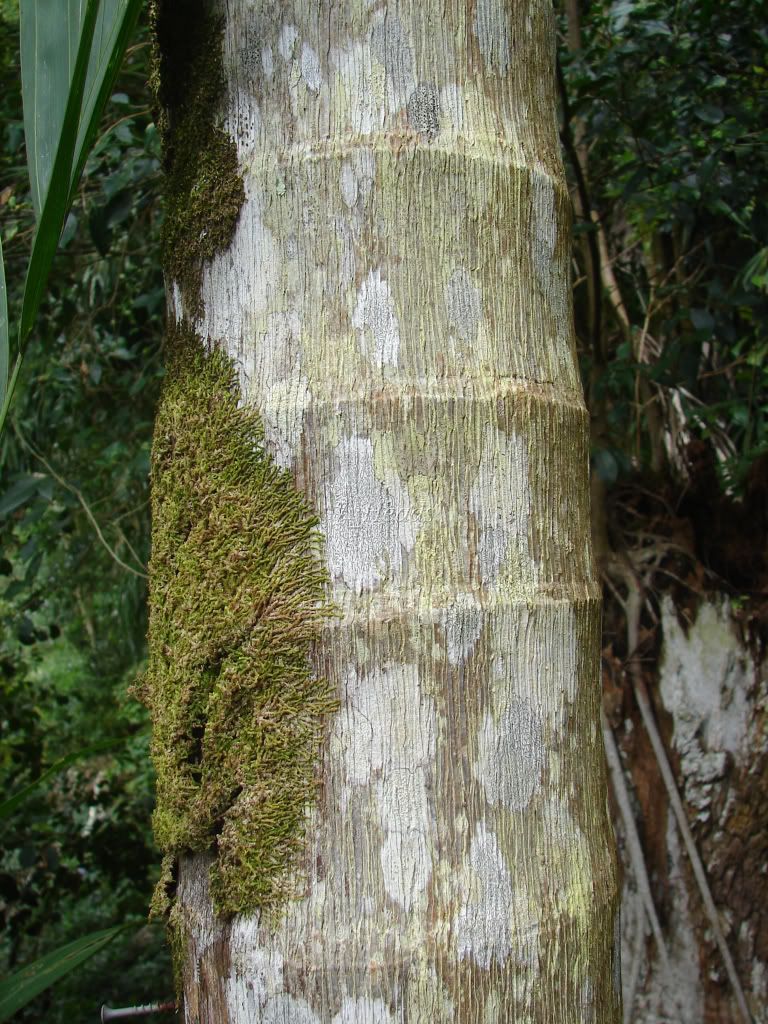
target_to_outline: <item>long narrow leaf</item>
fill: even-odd
[[[24,290],[14,371],[6,387],[7,367],[0,386],[0,433],[4,427],[26,343],[35,319],[68,210],[94,140],[103,111],[140,11],[142,0],[21,0],[22,91],[26,141],[32,196],[38,223]],[[2,342],[0,338],[0,366],[2,370]]]
[[[9,332],[7,298],[2,243],[2,239],[0,236],[0,408],[3,405],[8,384],[9,362]]]
[[[80,38],[59,138],[46,192],[42,193],[45,183],[42,173],[38,174],[37,189],[43,204],[40,213],[25,284],[19,331],[19,349],[23,349],[38,309],[50,266],[54,256],[69,204],[71,179],[83,99],[94,32],[100,0],[88,0],[81,28]],[[37,0],[28,0],[21,8],[39,10],[38,21],[46,4],[39,4]],[[22,62],[41,59],[41,54],[35,51],[25,54],[22,49]],[[24,96],[24,106],[39,99],[39,88],[32,98]],[[35,41],[42,36],[42,28],[36,36],[27,36]],[[38,163],[41,169],[44,163],[41,159]]]
[[[120,926],[92,933],[59,948],[25,967],[16,973],[0,981],[0,1022],[4,1022],[38,995],[76,968],[102,949],[122,931],[124,927]]]
[[[72,175],[71,190],[74,194],[97,133],[103,110],[110,95],[142,6],[142,0],[102,0],[92,48]]]
[[[71,765],[95,754],[114,749],[124,743],[125,739],[111,739],[105,740],[64,756],[55,762],[35,780],[22,788],[10,797],[0,802],[0,820],[5,819],[38,788],[49,779]]]
[[[20,0],[20,19],[21,77],[24,114],[25,141],[35,217],[39,220],[48,190],[61,134],[79,46],[84,6],[83,0]]]
[[[66,99],[72,83],[86,7],[85,0],[21,0],[22,86],[29,172],[36,215],[40,217],[53,173],[53,165],[63,126],[66,108]],[[141,0],[101,0],[94,30],[73,161],[70,188],[74,191],[94,139],[105,103],[109,95],[141,7]]]

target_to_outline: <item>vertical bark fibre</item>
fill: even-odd
[[[267,451],[292,477],[319,515],[337,618],[326,622],[315,656],[316,675],[333,684],[341,707],[327,722],[316,802],[307,808],[305,857],[293,867],[293,891],[276,918],[258,912],[225,919],[213,914],[206,856],[190,856],[181,863],[177,907],[186,954],[183,973],[186,1020],[203,1024],[385,1024],[617,1022],[621,1013],[613,961],[616,883],[598,714],[599,595],[589,541],[586,416],[574,354],[570,308],[568,206],[555,122],[552,14],[548,0],[459,0],[373,3],[245,0],[220,4],[225,81],[220,125],[236,147],[245,198],[230,244],[204,263],[198,296],[172,282],[174,315],[228,354],[239,369],[242,399],[262,417]]]

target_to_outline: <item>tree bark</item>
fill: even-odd
[[[243,401],[259,409],[270,452],[319,512],[337,617],[326,626],[314,667],[337,691],[341,709],[329,719],[318,770],[318,800],[307,811],[306,854],[295,870],[296,894],[273,920],[263,913],[217,918],[211,905],[206,854],[182,858],[177,893],[185,1016],[198,1024],[357,1024],[470,1022],[613,1023],[620,1019],[615,941],[617,886],[599,719],[600,588],[595,578],[589,537],[588,424],[574,352],[569,283],[569,204],[559,151],[554,98],[554,28],[548,0],[401,3],[219,1],[227,94],[220,121],[235,145],[246,194],[230,246],[204,263],[197,304],[177,281],[169,281],[172,312],[229,353],[239,369]]]

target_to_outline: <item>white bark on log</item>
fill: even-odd
[[[178,893],[187,943],[184,979],[186,1021],[201,1024],[441,1024],[445,1022],[616,1023],[621,1017],[613,961],[616,885],[599,720],[599,591],[590,551],[587,478],[588,423],[576,364],[570,311],[568,206],[555,123],[552,14],[547,0],[376,3],[221,1],[228,100],[223,122],[237,145],[247,196],[231,247],[204,269],[198,332],[225,346],[240,368],[244,399],[260,409],[273,457],[291,471],[320,514],[339,619],[329,624],[316,667],[337,686],[342,708],[330,725],[296,898],[273,930],[257,915],[217,921],[209,903],[205,857],[183,860]],[[176,316],[190,315],[175,288]]]

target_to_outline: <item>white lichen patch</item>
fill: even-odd
[[[704,603],[700,609],[695,623],[685,632],[679,624],[672,600],[665,597],[662,608],[662,622],[664,639],[660,689],[664,704],[675,720],[675,744],[682,747],[693,729],[700,733],[707,749],[728,751],[740,762],[749,750],[748,733],[753,710],[747,695],[751,688],[753,665],[731,626],[729,604]]]
[[[172,281],[170,311],[178,325],[184,318],[184,307],[182,294],[178,282]]]
[[[408,912],[426,890],[432,870],[433,813],[428,799],[428,783],[435,757],[436,741],[436,712],[433,699],[423,693],[417,667],[413,665],[392,666],[359,675],[351,668],[347,675],[343,695],[343,706],[335,721],[331,739],[331,754],[335,762],[341,764],[346,786],[371,786],[374,796],[384,841],[379,852],[384,888],[389,897]],[[345,792],[343,802],[348,805],[350,796]]]
[[[377,268],[370,271],[358,290],[357,302],[352,317],[352,323],[357,331],[361,351],[376,367],[382,369],[386,366],[397,366],[400,344],[400,334],[394,299],[388,281],[382,277],[381,269]]]
[[[227,1005],[233,1010],[238,1009],[238,1014],[232,1014],[232,1019],[250,1018],[242,1013],[245,1008],[254,1013],[261,1010],[269,999],[281,993],[284,987],[283,974],[284,965],[282,953],[276,948],[266,949],[259,945],[258,926],[255,918],[243,917],[238,922],[231,945],[231,970],[225,981]]]
[[[319,93],[322,83],[322,73],[318,56],[314,49],[306,43],[302,43],[300,62],[301,76],[307,87],[311,92]]]
[[[212,341],[222,343],[232,358],[238,360],[238,345],[244,337],[246,322],[250,323],[271,312],[281,265],[280,250],[262,217],[262,201],[257,194],[249,195],[247,191],[230,249],[215,257],[204,269],[201,286],[204,315],[195,325],[200,337],[210,337]],[[243,266],[259,266],[259,274],[242,274],[240,270]]]
[[[383,1000],[366,996],[359,996],[355,997],[345,996],[342,1002],[340,1011],[332,1019],[332,1024],[395,1024],[396,1019],[390,1012]]]
[[[478,41],[478,45],[488,71],[506,75],[510,64],[510,33],[509,16],[506,0],[477,0],[473,22],[473,31]]]
[[[480,290],[473,282],[470,274],[465,268],[461,267],[454,270],[446,285],[445,292],[446,309],[449,324],[463,342],[470,343],[475,341],[482,314],[482,298]]]
[[[247,399],[258,404],[264,425],[265,437],[270,453],[282,468],[290,468],[295,462],[301,437],[304,414],[312,399],[307,378],[302,372],[301,325],[298,313],[294,310],[271,314],[267,319],[267,329],[261,335],[259,342],[251,347],[251,359],[243,389]]]
[[[484,613],[481,607],[472,601],[465,595],[461,595],[443,612],[441,626],[445,640],[446,655],[450,664],[455,667],[463,663],[470,656],[481,633],[484,619]]]
[[[389,481],[385,484],[375,475],[373,442],[367,437],[343,438],[335,450],[336,471],[321,501],[321,516],[326,538],[326,559],[332,578],[355,590],[371,589],[386,579],[393,579],[403,569],[407,555],[413,549],[419,525],[406,490]]]
[[[295,25],[291,24],[283,24],[280,30],[277,47],[282,58],[286,61],[292,59],[295,44],[298,37],[298,31]]]
[[[305,411],[311,406],[312,396],[307,379],[299,373],[275,384],[263,393],[260,409],[264,426],[266,444],[271,456],[282,469],[291,469],[295,464],[301,439]]]
[[[268,45],[261,50],[261,62],[263,74],[268,81],[271,81],[274,71],[274,64],[272,47]]]
[[[686,796],[703,817],[707,815],[713,784],[726,770],[729,756],[742,765],[752,747],[750,736],[754,707],[750,694],[754,672],[752,660],[741,644],[732,627],[729,604],[703,603],[695,620],[686,633],[679,624],[673,603],[665,597],[662,608],[663,645],[660,672],[660,693],[665,707],[674,719],[673,742],[680,754],[682,774],[686,781]]]
[[[349,784],[368,785],[374,775],[390,776],[394,771],[403,772],[419,767],[428,768],[433,764],[435,755],[436,713],[433,699],[423,693],[416,664],[404,664],[376,668],[363,675],[358,675],[352,667],[348,670],[343,690],[343,706],[335,720],[332,742],[342,760],[346,779]]]
[[[260,138],[263,125],[258,99],[261,95],[261,91],[250,88],[243,88],[243,82],[253,80],[259,63],[263,61],[263,54],[254,48],[243,21],[234,18],[230,30],[225,37],[224,63],[228,80],[229,101],[223,127],[237,148],[238,160],[241,167],[251,158]]]
[[[259,389],[268,390],[276,384],[295,374],[296,370],[301,364],[301,322],[297,310],[287,311],[271,313],[267,318],[267,326],[252,350],[252,358],[250,368],[253,381]]]
[[[431,816],[427,792],[427,767],[423,765],[415,768],[399,768],[376,784],[376,793],[381,826],[386,836],[381,848],[380,859],[385,889],[389,897],[408,912],[412,910],[419,897],[426,889],[432,871],[430,846]]]
[[[577,622],[573,607],[568,602],[553,602],[540,609],[517,608],[512,618],[501,617],[492,621],[486,631],[493,663],[494,682],[497,707],[504,708],[505,702],[516,699],[521,694],[529,694],[546,738],[550,733],[565,736],[570,705],[576,700],[579,677],[579,651]]]
[[[491,423],[484,427],[483,445],[476,478],[470,492],[469,507],[477,525],[477,555],[480,575],[483,585],[496,584],[503,570],[510,584],[524,590],[532,587],[536,580],[536,572],[529,551],[529,523],[531,503],[527,447],[524,439],[516,434],[507,434]]]
[[[266,1003],[261,1015],[257,1018],[261,1024],[321,1024],[320,1017],[315,1013],[310,1005],[306,1000],[287,994],[282,994],[271,998]]]
[[[526,808],[534,794],[540,789],[544,752],[541,722],[533,706],[526,699],[514,699],[497,719],[489,712],[485,714],[478,736],[478,756],[473,765],[474,774],[482,786],[490,805],[502,805],[517,812]]]
[[[332,48],[329,55],[329,65],[336,72],[338,92],[342,98],[339,105],[349,123],[339,124],[336,131],[343,133],[350,131],[357,135],[369,135],[383,126],[385,117],[385,103],[383,88],[379,89],[369,45],[357,41],[344,48]]]
[[[375,176],[375,158],[373,153],[367,149],[359,149],[352,153],[343,162],[340,169],[339,186],[343,201],[350,210],[363,205],[369,198],[373,187]]]
[[[514,956],[516,962],[527,964],[532,972],[537,968],[538,922],[530,911],[527,894],[514,891],[509,870],[496,836],[481,821],[476,827],[471,843],[468,863],[462,873],[459,890],[462,906],[453,923],[453,932],[456,944],[456,953],[459,959],[472,958],[481,969],[489,970],[494,959],[503,968],[510,956]]]
[[[406,106],[409,97],[416,87],[414,68],[414,54],[400,18],[390,10],[381,10],[375,14],[372,20],[371,43],[371,51],[374,57],[384,67],[387,109],[391,114]]]
[[[273,1024],[320,1024],[320,1019],[306,1000],[285,993],[284,960],[282,952],[275,946],[266,948],[260,944],[260,932],[258,916],[243,916],[235,919],[232,927],[230,945],[231,969],[223,984],[229,1020],[258,1021]]]
[[[350,162],[346,160],[342,164],[340,174],[340,189],[342,197],[346,205],[351,209],[356,205],[358,194],[358,183],[356,174]]]

